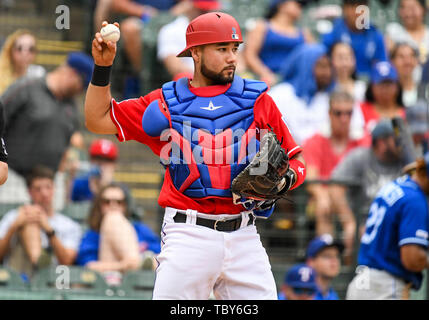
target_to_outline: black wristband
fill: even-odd
[[[50,232],[46,232],[46,237],[47,235],[48,239],[50,239],[56,234],[54,229],[53,228]]]
[[[107,86],[110,82],[110,78],[111,70],[112,66],[101,66],[95,65],[94,68],[91,83],[92,84],[96,86]]]

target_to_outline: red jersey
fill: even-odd
[[[334,150],[330,139],[320,134],[316,134],[307,140],[303,146],[303,155],[308,167],[314,167],[318,169],[319,173],[319,178],[323,180],[329,180],[332,171],[336,166],[350,150],[360,146],[369,146],[370,140],[364,138],[357,140],[349,140],[347,146],[342,152],[338,153]]]

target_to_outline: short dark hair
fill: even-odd
[[[343,0],[343,6],[346,5],[366,5],[370,2],[367,0]]]
[[[41,165],[36,165],[26,177],[26,183],[28,188],[30,188],[33,182],[37,179],[46,178],[51,180],[54,181],[55,174],[53,170],[45,166]]]

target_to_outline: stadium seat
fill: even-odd
[[[29,288],[29,285],[25,283],[19,274],[9,268],[5,267],[0,267],[0,288],[3,289],[25,289]]]
[[[148,300],[152,299],[152,294],[154,286],[155,278],[155,272],[151,270],[140,270],[138,271],[131,271],[124,274],[121,286],[117,290],[117,295],[121,297],[128,298],[133,298],[137,299]]]
[[[42,291],[49,292],[54,292],[60,294],[65,299],[102,299],[112,297],[114,296],[114,291],[107,284],[104,280],[103,276],[97,272],[84,268],[76,266],[59,266],[61,269],[57,267],[51,267],[39,270],[34,276],[31,282],[31,286],[32,290],[38,292]]]
[[[45,292],[41,291],[37,292],[30,291],[30,285],[24,282],[20,275],[16,272],[6,267],[0,267],[0,300],[32,300],[59,299],[51,292]]]

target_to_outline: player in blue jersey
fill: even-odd
[[[422,159],[418,159],[414,164],[413,168],[409,174],[401,177],[383,187],[379,192],[371,205],[365,231],[361,239],[361,245],[358,257],[358,265],[357,274],[349,285],[346,299],[407,299],[410,288],[419,289],[422,281],[422,271],[429,266],[427,251],[428,245],[429,217],[428,206],[426,197],[429,193],[429,152]]]

